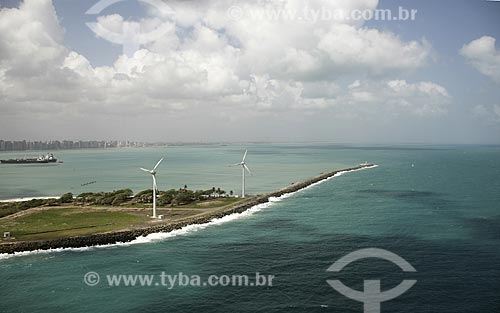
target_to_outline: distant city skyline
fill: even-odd
[[[407,143],[452,144],[500,144],[500,3],[495,1],[444,0],[436,1],[368,0],[336,1],[312,0],[250,2],[241,0],[227,1],[153,1],[124,0],[93,11],[88,9],[105,2],[95,0],[3,0],[0,6],[0,137],[11,140],[128,138],[142,142],[319,142],[376,144]],[[396,19],[374,19],[376,9],[391,13]],[[365,17],[354,20],[356,13]],[[342,19],[334,14],[346,14]]]
[[[4,140],[0,139],[0,151],[30,151],[53,150],[89,149],[104,148],[137,147],[143,147],[155,145],[154,143],[138,142],[134,141],[106,140],[93,140],[89,141],[81,140],[76,141],[70,140],[52,140],[42,141],[20,140]]]

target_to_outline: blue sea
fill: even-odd
[[[363,291],[364,280],[380,280],[383,291],[393,288],[403,280],[418,280],[415,285],[399,297],[381,304],[381,312],[410,312],[491,313],[500,312],[500,146],[378,146],[313,144],[252,144],[248,145],[189,145],[163,148],[60,151],[55,154],[65,162],[51,166],[0,166],[0,199],[39,196],[56,196],[64,193],[129,188],[138,191],[149,188],[150,178],[139,171],[138,167],[152,167],[160,157],[166,157],[157,175],[160,189],[178,188],[187,184],[190,189],[201,189],[216,186],[239,193],[241,172],[226,165],[239,162],[245,149],[249,149],[247,162],[253,173],[247,180],[247,193],[254,194],[268,192],[322,172],[353,166],[366,161],[377,164],[375,168],[346,173],[238,215],[230,216],[206,225],[193,226],[170,234],[154,234],[131,243],[89,248],[26,253],[14,256],[0,255],[0,312],[363,312],[363,303],[347,298],[332,288],[326,280],[339,280],[350,288]],[[158,275],[163,272],[169,274],[199,275],[203,279],[212,275],[274,275],[273,284],[265,286],[177,286],[170,289],[162,285],[140,286],[109,286],[106,275]],[[382,259],[368,258],[353,262],[337,273],[326,271],[330,266],[344,256],[364,248],[376,248],[390,251],[400,256],[415,268],[417,272],[404,272],[396,265]],[[84,275],[95,271],[101,278],[95,287],[84,282]],[[0,154],[1,159],[22,154]],[[97,183],[82,186],[91,180]]]

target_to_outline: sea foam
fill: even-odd
[[[50,196],[46,196],[44,197],[30,197],[20,198],[8,199],[0,200],[0,203],[11,202],[21,202],[28,201],[36,199],[46,200],[51,199],[58,199],[61,197]]]

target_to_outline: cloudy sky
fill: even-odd
[[[500,143],[500,43],[500,3],[480,0],[425,0],[421,1],[375,0],[276,0],[246,1],[76,0],[0,0],[0,139],[127,139],[147,141],[187,141],[191,142],[246,141],[315,141],[369,143]],[[359,17],[353,13],[362,13],[368,16],[381,8],[402,19],[380,20]],[[415,12],[413,21],[398,13]]]

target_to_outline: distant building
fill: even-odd
[[[12,151],[13,149],[13,145],[11,141],[6,141],[5,144],[5,151]]]

